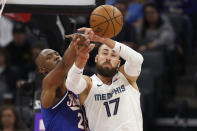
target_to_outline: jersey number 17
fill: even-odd
[[[106,109],[107,115],[109,117],[111,117],[111,114],[109,106],[110,104],[115,103],[115,105],[113,115],[117,115],[117,114],[119,103],[120,98],[118,96],[118,98],[111,100],[107,102],[105,102],[103,103]]]

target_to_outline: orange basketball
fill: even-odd
[[[90,22],[90,26],[96,35],[106,38],[111,38],[117,35],[122,30],[123,24],[123,17],[121,12],[115,7],[111,5],[102,5],[93,10],[93,12],[91,14],[89,22]]]

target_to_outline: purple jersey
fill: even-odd
[[[84,122],[81,110],[80,109],[79,103],[76,98],[76,97],[72,92],[68,91],[66,93],[53,107],[45,109],[42,107],[41,106],[41,111],[46,131],[84,131]]]

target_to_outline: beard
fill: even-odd
[[[111,68],[105,67],[104,67],[101,65],[97,63],[96,66],[96,67],[98,74],[99,74],[105,77],[113,77],[118,71],[118,67]]]

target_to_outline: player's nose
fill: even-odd
[[[106,57],[106,61],[111,61],[111,59],[110,55],[107,55]]]

